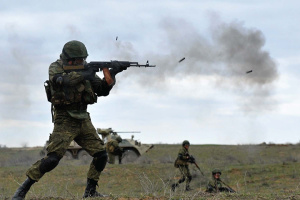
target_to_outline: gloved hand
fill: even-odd
[[[84,77],[85,80],[93,80],[95,77],[95,73],[97,73],[93,70],[95,69],[89,68],[88,69],[83,71],[79,72],[80,75]]]
[[[112,68],[109,70],[112,77],[115,77],[115,75],[121,72],[122,72],[122,71],[127,69],[127,66],[122,66],[122,64],[121,64],[117,61],[112,61]]]
[[[195,163],[195,158],[192,156],[189,157],[189,162],[191,163]]]
[[[62,74],[58,74],[53,77],[53,81],[57,86],[68,85],[69,83],[69,77],[67,76],[63,76]]]
[[[62,85],[63,83],[63,78],[64,77],[60,76],[58,77],[57,77],[55,82],[57,83],[55,84]]]

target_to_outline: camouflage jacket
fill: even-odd
[[[106,145],[106,148],[107,152],[108,152],[114,155],[121,155],[123,150],[123,149],[119,147],[119,145],[118,141],[114,140],[113,138],[112,140],[108,141]]]
[[[223,188],[222,182],[221,181],[214,178],[211,178],[213,179],[209,181],[207,185],[206,191],[209,192],[217,192],[222,188]]]
[[[85,119],[89,118],[89,114],[87,111],[87,104],[92,104],[97,102],[97,96],[107,96],[112,88],[113,87],[108,85],[104,79],[100,79],[96,74],[95,79],[91,81],[85,80],[78,72],[72,71],[68,73],[64,72],[62,61],[58,60],[52,63],[49,68],[49,79],[51,91],[51,102],[54,106],[54,116],[58,112],[63,110],[67,112],[71,117],[78,119]],[[70,84],[66,85],[60,86],[53,82],[54,75],[61,75],[68,78]]]
[[[178,155],[178,156],[175,163],[177,164],[175,165],[188,165],[188,163],[189,157],[188,159],[189,154],[188,149],[187,149],[183,147],[179,150]]]

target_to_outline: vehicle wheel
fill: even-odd
[[[135,161],[140,156],[133,150],[127,150],[124,152],[124,156],[122,160],[122,163],[126,164],[127,163],[131,163]]]
[[[66,151],[66,152],[63,158],[65,160],[72,160],[73,158],[72,153],[70,151]]]
[[[78,159],[80,160],[85,164],[89,163],[92,159],[92,158],[86,151],[82,150],[78,153]]]

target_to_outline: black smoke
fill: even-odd
[[[271,105],[273,101],[272,96],[274,84],[278,77],[277,64],[267,51],[263,49],[266,41],[262,31],[255,28],[246,28],[242,22],[235,21],[230,23],[225,23],[218,19],[212,20],[207,35],[201,34],[201,31],[205,32],[207,30],[199,30],[190,23],[182,19],[167,18],[160,22],[159,27],[164,34],[157,45],[157,52],[150,52],[146,55],[141,55],[134,49],[134,45],[129,42],[118,41],[116,44],[116,49],[118,56],[127,59],[140,58],[140,60],[149,60],[151,64],[157,64],[157,69],[149,69],[145,74],[144,70],[134,70],[139,74],[139,78],[142,84],[152,85],[156,87],[160,84],[164,85],[169,77],[174,77],[199,76],[199,78],[208,77],[213,77],[213,84],[217,87],[224,88],[234,92],[238,97],[239,103],[244,111],[259,111],[271,109]],[[185,61],[179,62],[177,61],[184,57]],[[246,73],[251,69],[253,73]]]

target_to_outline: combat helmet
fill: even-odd
[[[63,60],[67,60],[75,58],[85,58],[89,55],[88,54],[87,50],[85,46],[82,42],[74,40],[67,42],[64,46],[62,50],[61,57]]]
[[[222,174],[220,169],[215,169],[212,171],[212,175],[219,173],[221,175]]]
[[[184,140],[182,144],[182,146],[189,145],[190,147],[190,142],[188,140]]]
[[[119,136],[118,136],[114,139],[120,143],[122,142],[122,138]]]

